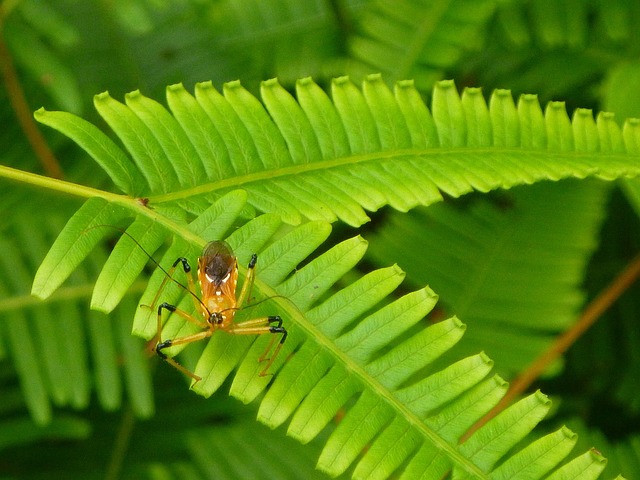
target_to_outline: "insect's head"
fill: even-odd
[[[225,318],[223,314],[223,312],[211,312],[207,320],[209,324],[214,325],[220,325],[224,323],[225,322]]]

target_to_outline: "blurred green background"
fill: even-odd
[[[496,88],[510,89],[516,100],[521,93],[537,93],[543,106],[550,100],[565,100],[569,114],[577,107],[615,111],[618,119],[640,115],[640,2],[620,0],[522,0],[377,1],[369,0],[6,0],[0,3],[0,58],[3,80],[0,90],[0,164],[46,175],[61,175],[69,181],[107,189],[108,179],[75,145],[55,132],[41,129],[45,142],[33,130],[32,112],[38,108],[69,111],[104,127],[92,106],[93,95],[108,90],[115,99],[135,89],[162,102],[166,85],[182,82],[189,91],[196,82],[212,80],[215,86],[237,79],[257,96],[260,81],[275,77],[288,89],[300,78],[309,76],[325,87],[334,76],[349,75],[356,83],[369,73],[381,72],[389,85],[400,79],[412,78],[427,100],[435,80],[453,77],[458,87],[482,86],[487,96]],[[0,324],[0,450],[0,478],[224,478],[311,478],[321,442],[305,448],[253,422],[255,412],[220,394],[208,401],[189,393],[170,368],[123,374],[123,394],[110,403],[104,399],[52,397],[51,405],[37,415],[29,401],[28,385],[20,385],[16,371],[36,375],[31,365],[14,365]],[[637,452],[639,421],[638,293],[636,289],[568,354],[564,374],[541,385],[545,392],[564,396],[558,407],[570,418],[581,417],[572,427],[579,429],[586,448],[597,444],[608,457],[616,450],[603,447],[617,441]],[[32,304],[28,294],[32,275],[52,239],[79,205],[78,200],[39,192],[2,180],[0,186],[0,323],[17,317]],[[628,198],[639,198],[637,185],[629,181],[613,192],[585,288],[591,298],[638,251],[638,216]],[[143,345],[126,337],[133,302],[103,334],[113,335],[124,359]],[[63,317],[66,309],[78,310],[104,329],[98,314],[86,312],[87,294],[79,291],[72,304],[57,308]],[[373,241],[389,221],[389,211],[382,210],[365,229]],[[95,278],[101,261],[97,260],[74,279],[80,286]],[[58,162],[42,164],[46,157],[45,144]],[[137,384],[135,378],[153,378],[153,387]],[[352,233],[337,225],[335,237]],[[599,363],[585,363],[584,358],[597,358]]]

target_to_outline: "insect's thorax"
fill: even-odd
[[[236,306],[236,302],[235,293],[232,297],[228,297],[222,294],[215,293],[213,296],[203,298],[203,302],[208,310],[208,316],[216,313],[220,315],[219,326],[225,327],[233,320]]]

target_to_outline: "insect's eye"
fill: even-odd
[[[213,312],[209,317],[208,322],[211,324],[219,324],[223,322],[224,320],[222,314],[219,312]]]

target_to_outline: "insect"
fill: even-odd
[[[179,256],[167,272],[151,304],[142,306],[157,311],[157,330],[153,349],[158,356],[186,375],[198,382],[201,378],[188,370],[163,351],[172,346],[187,344],[208,338],[219,330],[238,335],[255,335],[274,334],[259,362],[267,362],[259,375],[265,376],[279,353],[287,337],[287,331],[280,316],[266,316],[235,323],[234,319],[236,312],[242,308],[250,296],[255,278],[257,255],[253,253],[247,268],[247,274],[239,294],[237,296],[238,262],[229,244],[223,241],[212,241],[207,244],[197,262],[197,277],[202,296],[198,296],[191,266],[186,258]],[[163,290],[169,279],[179,284],[173,277],[177,266],[181,266],[188,280],[185,288],[193,299],[197,315],[192,314],[173,305],[165,302],[158,304]],[[202,331],[178,338],[162,340],[162,319],[164,310],[177,314],[185,320],[197,326]],[[278,335],[280,335],[279,342],[273,347]]]

